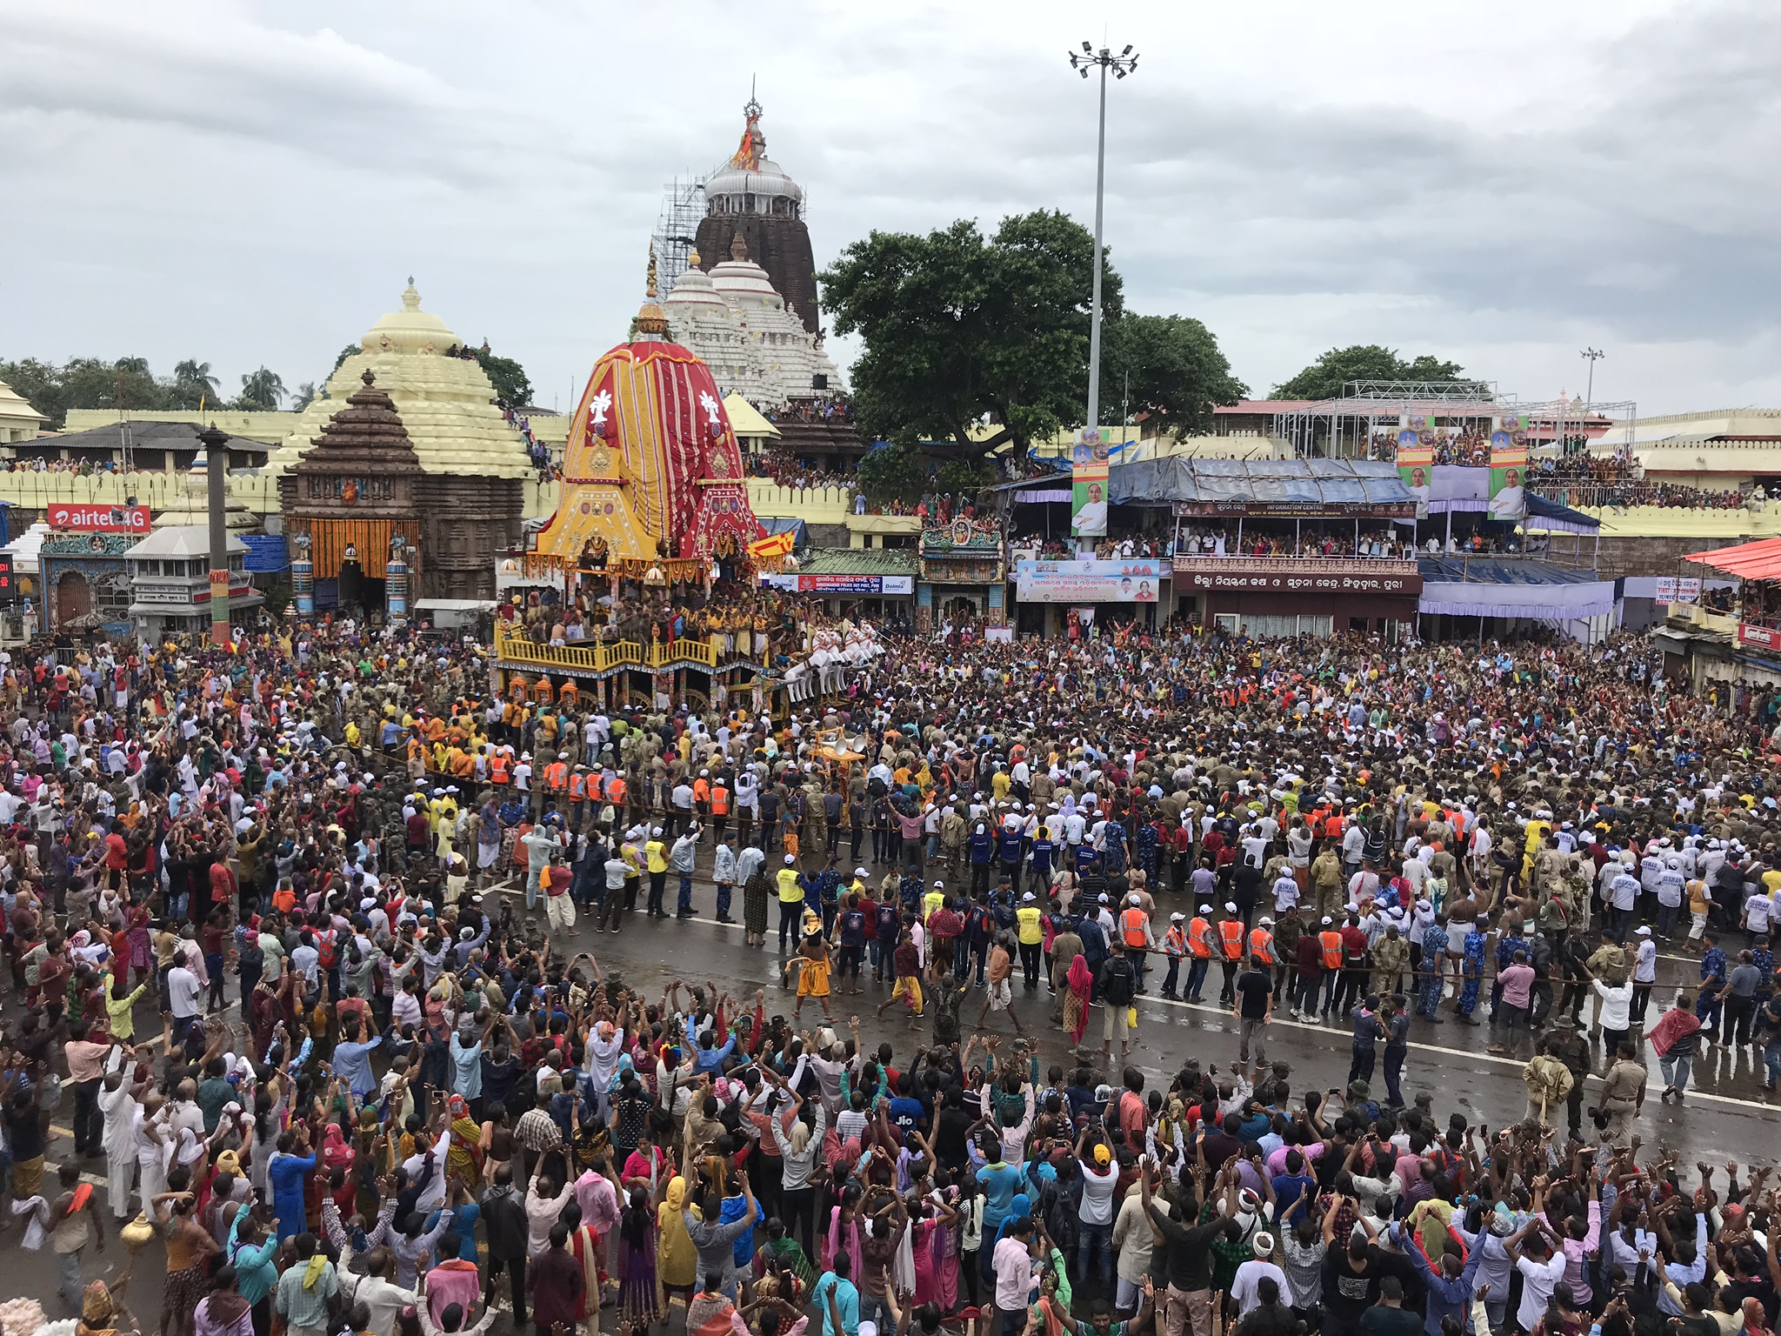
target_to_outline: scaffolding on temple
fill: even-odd
[[[707,212],[702,178],[676,179],[664,186],[664,200],[653,237],[658,267],[658,291],[664,297],[673,290],[676,281],[687,270],[698,227]]]

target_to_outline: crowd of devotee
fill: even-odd
[[[1414,1336],[1650,1336],[1774,1330],[1781,1203],[1765,1144],[1689,1163],[1649,1132],[1655,1109],[1696,1110],[1695,1063],[1739,1053],[1773,1095],[1781,1059],[1773,945],[1781,904],[1781,820],[1773,783],[1781,700],[1764,688],[1713,709],[1672,690],[1648,641],[1387,646],[1369,637],[1253,642],[1183,630],[953,647],[913,638],[793,713],[663,706],[607,711],[556,681],[493,693],[486,649],[338,622],[244,639],[233,652],[174,646],[34,650],[4,663],[0,863],[7,952],[0,1086],[10,1211],[0,1251],[40,1254],[32,1297],[84,1336],[130,1329],[185,1336],[601,1331],[850,1336],[954,1331],[1061,1336]],[[1345,1078],[1311,1089],[1282,1056],[1286,1017],[1351,1057]],[[1459,1108],[1451,1089],[1473,1026],[1501,1118]],[[725,946],[649,947],[649,919],[703,919]],[[622,601],[601,614],[664,626],[678,610]],[[1152,1026],[1156,998],[1198,1003],[1186,1025]],[[1657,953],[1683,958],[1683,984],[1658,986]]]

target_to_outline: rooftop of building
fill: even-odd
[[[801,560],[796,573],[803,575],[914,575],[919,571],[918,556],[913,548],[817,548]]]

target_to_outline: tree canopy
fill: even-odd
[[[1132,415],[1148,414],[1164,434],[1179,438],[1211,431],[1213,407],[1238,401],[1249,393],[1246,385],[1235,378],[1214,334],[1199,320],[1189,317],[1127,314],[1104,325],[1100,401],[1102,422],[1114,421],[1124,403]]]
[[[859,462],[855,481],[875,505],[895,500],[915,501],[920,494],[926,481],[926,470],[913,447],[899,443],[892,443],[868,452]]]
[[[862,334],[866,349],[853,371],[855,412],[873,432],[908,446],[922,440],[944,442],[938,453],[974,458],[1009,440],[1021,446],[1081,421],[1088,345],[1092,239],[1083,227],[1059,212],[1037,212],[1005,219],[989,239],[968,219],[924,236],[877,232],[851,245],[820,278],[836,332]],[[1109,265],[1104,265],[1103,300],[1109,315],[1121,309],[1121,283]],[[985,417],[993,426],[982,440],[972,440],[972,428]]]
[[[486,346],[475,351],[476,358],[493,386],[497,398],[509,407],[518,410],[531,404],[532,388],[528,377],[520,363],[513,359],[493,354]]]
[[[280,375],[262,366],[254,371],[242,376],[242,390],[234,406],[245,409],[265,411],[275,410],[286,396],[287,392]]]
[[[1274,387],[1274,398],[1315,400],[1339,397],[1347,383],[1354,380],[1384,380],[1433,382],[1465,379],[1460,364],[1423,354],[1408,360],[1401,358],[1396,350],[1379,345],[1352,345],[1327,351],[1314,362],[1286,381]]]
[[[233,402],[226,401],[209,363],[190,358],[177,364],[171,377],[155,377],[147,359],[130,356],[113,360],[77,356],[61,364],[32,358],[0,362],[0,378],[47,417],[50,429],[61,430],[71,409],[118,409],[141,412],[196,411],[201,407],[259,410],[276,408],[286,394],[281,377],[263,367],[242,377],[243,391]]]
[[[1094,243],[1088,230],[1059,211],[1042,211],[1006,218],[988,238],[968,219],[925,235],[876,232],[849,247],[820,278],[836,333],[860,333],[866,348],[852,372],[854,412],[872,433],[953,460],[974,460],[1008,442],[1020,449],[1085,423]],[[1214,336],[1200,321],[1178,316],[1133,316],[1125,311],[1121,279],[1103,252],[1102,418],[1112,421],[1130,380],[1131,408],[1164,419],[1164,429],[1179,436],[1205,427],[1215,404],[1235,401],[1248,391],[1234,378]]]

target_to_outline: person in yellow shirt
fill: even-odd
[[[1005,802],[1012,786],[1011,776],[1006,769],[999,767],[991,780],[993,796],[996,803],[1000,804]]]
[[[663,829],[658,826],[652,828],[652,833],[644,848],[650,885],[647,909],[650,917],[659,918],[668,917],[663,906],[666,874],[668,870],[667,849],[662,837]]]
[[[1026,892],[1015,912],[1017,940],[1024,974],[1025,988],[1030,991],[1038,987],[1043,938],[1042,915],[1034,893]]]
[[[945,885],[943,881],[935,881],[930,889],[923,897],[923,920],[925,924],[932,914],[944,906],[946,898]]]
[[[775,875],[776,888],[780,909],[779,937],[781,954],[787,951],[791,940],[799,925],[801,911],[805,898],[805,889],[793,854],[786,854],[783,865]]]

